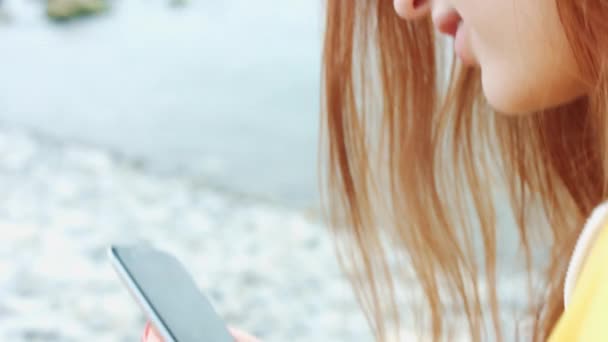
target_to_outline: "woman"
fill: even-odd
[[[608,340],[608,318],[608,271],[598,267],[608,260],[608,229],[604,229],[605,209],[599,207],[585,226],[586,219],[608,194],[608,3],[604,0],[328,0],[324,54],[323,145],[327,160],[324,186],[330,217],[341,257],[378,340],[398,339],[402,313],[397,302],[406,268],[398,267],[401,260],[409,264],[424,296],[419,322],[432,340],[451,339],[459,315],[466,318],[463,329],[471,341],[502,340],[506,334],[497,289],[497,238],[495,196],[505,189],[510,201],[530,279],[527,291],[530,310],[523,311],[531,325],[521,335],[533,340],[572,341]],[[455,60],[446,57],[439,33],[454,38]],[[545,273],[537,275],[540,249],[548,249]]]

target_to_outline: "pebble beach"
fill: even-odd
[[[106,250],[110,243],[148,243],[176,255],[186,266],[227,323],[249,331],[266,341],[370,341],[371,337],[351,292],[336,263],[332,245],[324,226],[316,219],[299,211],[286,209],[270,202],[252,200],[236,194],[225,194],[193,184],[186,179],[155,176],[128,162],[94,147],[63,143],[17,130],[2,127],[0,134],[0,216],[2,243],[0,250],[0,341],[138,341],[145,319],[114,273],[107,259]]]

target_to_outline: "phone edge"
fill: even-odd
[[[110,245],[107,252],[111,263],[115,271],[123,284],[127,289],[132,297],[136,302],[146,317],[154,326],[161,335],[161,336],[165,342],[177,342],[150,304],[137,285],[123,264],[116,252],[116,245]]]

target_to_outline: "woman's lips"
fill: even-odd
[[[467,30],[463,26],[462,21],[459,26],[455,35],[454,44],[454,49],[456,54],[461,60],[465,65],[474,65],[475,61],[472,54],[468,44],[467,35]]]
[[[466,65],[474,65],[474,60],[467,42],[467,31],[464,27],[462,17],[454,10],[447,10],[434,17],[433,20],[438,31],[454,38],[454,49],[456,54],[462,61]]]
[[[434,21],[435,25],[439,32],[450,36],[455,37],[457,31],[462,19],[457,11],[451,10],[441,14],[436,17]]]

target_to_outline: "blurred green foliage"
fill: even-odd
[[[104,12],[109,8],[108,4],[106,0],[47,0],[47,7],[46,11],[49,18],[59,21],[63,21],[75,18],[97,14]]]

